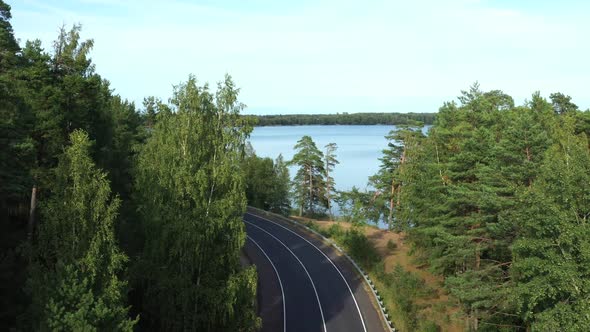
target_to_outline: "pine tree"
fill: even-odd
[[[128,319],[128,310],[125,304],[125,290],[126,282],[120,279],[124,264],[127,260],[126,256],[119,251],[114,235],[114,229],[120,202],[119,197],[113,197],[105,174],[96,168],[90,156],[91,143],[84,131],[74,131],[70,136],[71,144],[60,159],[58,167],[55,171],[55,184],[53,196],[41,206],[43,220],[38,233],[38,242],[33,249],[29,285],[33,301],[31,310],[32,328],[36,330],[116,330],[131,331],[137,321]]]
[[[515,285],[512,298],[516,304],[518,312],[526,323],[527,329],[540,330],[585,331],[590,324],[590,257],[590,228],[589,224],[590,212],[590,154],[587,137],[583,134],[578,136],[574,134],[574,115],[567,115],[558,136],[557,142],[547,151],[539,179],[519,197],[519,203],[514,213],[510,216],[517,227],[518,238],[512,247],[514,258],[511,273]]]
[[[26,101],[19,92],[20,78],[19,72],[23,69],[24,63],[10,23],[11,15],[10,6],[0,0],[0,221],[7,220],[9,215],[15,215],[26,202],[32,183],[30,171],[34,163],[34,145],[30,133],[33,122],[31,110]]]
[[[294,147],[296,152],[292,160],[287,164],[300,166],[293,181],[294,191],[294,197],[300,209],[300,215],[303,215],[304,209],[307,208],[307,213],[314,214],[314,207],[320,207],[325,206],[325,196],[323,192],[325,186],[323,158],[323,153],[317,147],[311,137],[306,135],[301,138]]]
[[[418,147],[419,141],[423,136],[421,130],[421,126],[400,126],[396,129],[391,131],[386,137],[388,141],[388,148],[382,151],[383,155],[380,159],[381,163],[380,168],[378,173],[370,178],[371,185],[377,190],[376,195],[380,197],[376,202],[381,203],[378,209],[382,211],[382,215],[387,217],[386,221],[390,229],[402,230],[402,216],[401,218],[403,188],[408,180],[406,174],[409,161],[409,153]],[[397,210],[398,214],[394,219],[394,214]]]
[[[336,158],[335,152],[337,148],[336,143],[330,143],[325,146],[326,151],[324,155],[325,184],[325,196],[327,207],[329,214],[331,220],[333,218],[332,211],[332,205],[333,195],[335,192],[335,185],[333,177],[331,176],[331,172],[333,172],[334,168],[339,162]]]

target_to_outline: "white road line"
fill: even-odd
[[[352,297],[360,317],[364,332],[367,332],[366,326],[358,304],[350,286],[341,272],[335,264],[325,253],[312,243],[295,232],[291,230],[286,227],[279,224],[263,217],[249,213],[246,213],[267,221],[285,229],[286,230],[294,234],[305,241],[311,245],[317,250],[325,257],[328,259],[328,260],[340,275],[344,281],[347,286],[350,293]]]
[[[283,323],[284,328],[283,331],[286,332],[286,312],[285,297],[282,282],[279,274],[278,271],[273,263],[267,254],[257,242],[249,236],[247,236],[248,239],[258,247],[258,248],[264,255],[268,260],[273,268],[278,279],[281,291],[283,307],[284,325]]]
[[[317,299],[318,303],[323,324],[323,326],[324,332],[327,332],[324,316],[321,303],[319,297],[317,290],[313,281],[308,271],[303,263],[293,251],[283,242],[272,234],[267,231],[264,229],[248,221],[244,220],[246,223],[261,230],[269,235],[284,246],[296,259],[300,264],[303,268],[307,275],[311,283]]]

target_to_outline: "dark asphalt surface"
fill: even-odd
[[[371,303],[370,297],[362,286],[362,279],[354,271],[352,265],[342,256],[338,255],[332,247],[296,228],[280,222],[269,220],[248,212],[244,217],[248,238],[246,250],[259,271],[259,297],[260,313],[263,323],[262,331],[322,332],[333,331],[385,331],[378,313]]]

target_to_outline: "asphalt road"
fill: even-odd
[[[257,267],[259,276],[259,296],[260,314],[263,326],[262,331],[322,332],[333,331],[386,331],[377,311],[372,304],[369,295],[362,285],[362,281],[346,258],[337,254],[335,250],[318,239],[297,228],[275,220],[270,220],[247,212],[244,217],[248,237],[246,248],[249,256]]]

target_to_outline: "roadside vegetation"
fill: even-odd
[[[423,268],[413,263],[407,245],[392,249],[390,243],[394,243],[393,238],[401,239],[400,235],[365,225],[346,222],[318,221],[305,218],[296,218],[307,226],[342,246],[346,251],[369,275],[382,297],[385,306],[396,328],[402,331],[461,331],[463,327],[461,320],[454,315],[458,308],[454,303],[450,302],[440,280]]]

